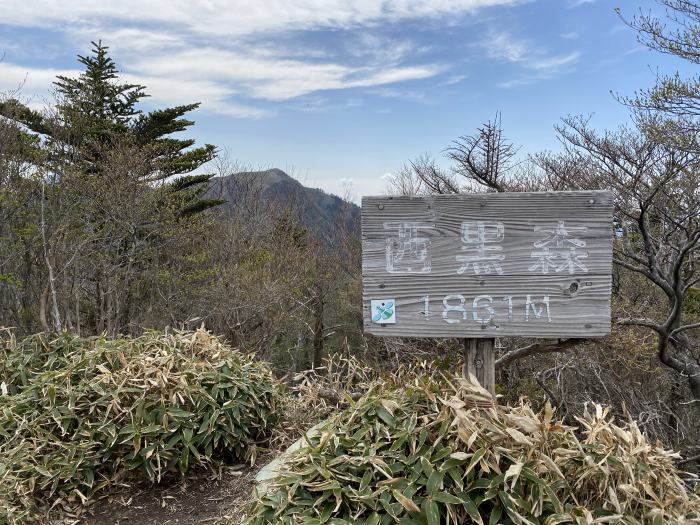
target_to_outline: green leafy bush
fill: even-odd
[[[555,420],[549,406],[537,415],[525,401],[514,407],[496,406],[486,390],[460,378],[420,378],[407,382],[408,387],[395,380],[387,387],[378,386],[323,427],[318,436],[308,438],[309,445],[290,455],[274,478],[255,495],[247,525],[280,524],[386,524],[427,525],[476,523],[481,524],[689,523],[700,516],[700,498],[688,492],[674,465],[675,454],[647,442],[633,422],[617,426],[598,405],[580,419],[580,428],[568,427]]]
[[[155,481],[168,471],[185,472],[190,467],[229,457],[254,459],[258,442],[275,420],[275,384],[267,367],[239,353],[201,329],[197,332],[169,334],[149,333],[137,338],[110,340],[99,337],[85,339],[66,334],[51,340],[42,334],[17,341],[9,337],[0,352],[0,521],[20,522],[29,518],[38,503],[68,503],[83,500],[128,471],[138,472]]]

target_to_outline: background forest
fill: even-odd
[[[270,362],[278,375],[291,381],[295,373],[321,365],[325,357],[341,354],[390,371],[405,363],[437,359],[444,368],[457,368],[461,349],[456,340],[377,339],[362,334],[360,214],[353,203],[303,187],[278,170],[257,172],[235,162],[213,145],[197,145],[186,135],[196,103],[144,113],[139,106],[148,88],[123,82],[106,46],[99,41],[86,56],[79,57],[83,72],[76,78],[58,77],[55,83],[56,105],[38,112],[22,104],[21,93],[5,95],[0,104],[0,324],[16,335],[67,331],[82,335],[139,335],[147,329],[207,328],[242,349]],[[643,432],[670,447],[683,449],[686,468],[696,468],[700,452],[700,286],[700,79],[672,76],[619,102],[630,107],[630,121],[616,130],[591,130],[585,117],[565,117],[556,128],[563,147],[558,152],[522,152],[504,137],[500,115],[447,145],[448,169],[427,155],[410,162],[389,182],[388,192],[405,195],[496,191],[610,189],[616,198],[612,336],[601,340],[498,341],[497,388],[508,400],[527,395],[537,402],[549,400],[563,417],[580,414],[589,401],[601,402],[637,420]],[[700,6],[683,0],[659,0],[669,11],[666,21],[643,15],[625,20],[646,47],[700,63]]]

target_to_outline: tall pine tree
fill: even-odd
[[[200,106],[195,103],[143,113],[138,104],[146,97],[145,86],[121,82],[115,63],[108,55],[108,47],[100,42],[93,42],[92,54],[78,57],[85,70],[76,78],[58,76],[55,83],[58,99],[55,114],[48,115],[32,110],[15,99],[0,103],[0,115],[12,119],[43,138],[49,151],[49,167],[59,172],[69,165],[71,170],[99,175],[102,157],[114,146],[126,143],[139,149],[140,156],[147,164],[142,171],[144,184],[165,183],[170,206],[176,206],[178,215],[185,216],[199,212],[223,202],[202,197],[213,174],[191,174],[216,156],[215,146],[208,144],[196,148],[194,139],[179,139],[171,136],[188,128],[195,123],[183,116]]]

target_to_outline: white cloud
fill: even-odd
[[[209,48],[197,48],[156,55],[148,53],[135,53],[125,69],[124,79],[146,85],[153,100],[171,104],[201,101],[205,110],[233,116],[259,118],[270,113],[251,106],[232,102],[237,97],[274,101],[283,101],[322,91],[381,86],[409,80],[423,79],[438,75],[444,68],[438,65],[356,67],[330,62],[315,62],[293,59],[281,59]],[[77,71],[30,68],[8,63],[0,63],[0,91],[14,90],[24,83],[23,92],[33,95],[44,94],[57,74],[78,75]]]
[[[504,88],[513,88],[532,84],[540,79],[536,77],[530,76],[522,77],[500,82],[497,87]]]
[[[459,74],[461,75],[454,75],[448,78],[445,82],[445,84],[450,85],[459,83],[466,78],[467,78],[467,75],[463,74]]]
[[[233,102],[230,98],[234,93],[223,85],[204,80],[190,79],[179,79],[174,82],[172,78],[126,74],[122,77],[124,81],[146,85],[151,96],[149,100],[155,104],[178,105],[199,101],[203,103],[202,109],[206,111],[246,118],[260,118],[269,115],[269,111],[254,107],[250,107]],[[42,110],[52,104],[51,86],[58,75],[76,77],[80,72],[76,70],[45,68],[33,68],[0,62],[0,94],[17,96],[34,109]]]
[[[147,86],[147,92],[150,96],[149,100],[157,105],[177,105],[201,102],[201,111],[242,118],[251,118],[255,119],[269,116],[273,113],[269,110],[234,102],[235,91],[223,84],[203,79],[191,78],[178,78],[132,74],[123,75],[125,81],[136,83]]]
[[[573,8],[581,6],[587,4],[591,4],[596,2],[596,0],[570,0],[569,6]]]
[[[529,41],[516,38],[505,32],[492,33],[490,37],[483,45],[491,58],[502,59],[518,64],[527,69],[549,75],[553,74],[566,66],[572,65],[578,61],[580,54],[577,50],[566,54],[553,55],[533,44]]]
[[[203,48],[155,57],[147,57],[130,62],[130,70],[159,77],[181,80],[192,78],[203,78],[225,85],[233,85],[247,96],[255,98],[278,101],[287,100],[319,91],[376,86],[430,77],[442,72],[442,67],[436,65],[381,67],[353,67],[331,62],[311,62],[293,59],[278,59],[210,48]]]
[[[68,35],[73,42],[80,46],[85,46],[87,42],[92,41],[103,40],[105,44],[109,46],[112,53],[132,55],[140,55],[146,53],[169,51],[176,49],[186,49],[189,45],[187,39],[179,37],[176,32],[169,33],[165,31],[135,27],[124,27],[114,28],[107,25],[97,24],[73,26],[68,28]]]
[[[515,78],[498,83],[498,87],[505,88],[512,88],[530,84],[551,78],[556,75],[565,72],[578,62],[580,55],[579,50],[563,54],[553,54],[528,40],[519,39],[505,32],[492,32],[489,38],[483,44],[487,53],[491,58],[503,60],[519,65],[522,69],[522,74]]]
[[[564,55],[536,58],[529,61],[527,65],[530,69],[541,71],[553,71],[574,63],[578,61],[581,54],[577,51]]]
[[[581,35],[576,31],[571,31],[569,32],[562,33],[559,35],[562,39],[569,40],[573,40],[577,39]]]
[[[419,46],[413,41],[406,38],[398,39],[390,38],[386,36],[373,33],[361,32],[357,37],[349,41],[346,47],[348,55],[361,59],[365,64],[397,65],[406,59],[422,55],[431,50],[429,46]]]
[[[74,76],[78,74],[77,70],[45,68],[28,68],[0,61],[0,95],[18,97],[31,108],[37,110],[42,110],[50,105],[49,97],[52,84],[58,75],[69,76]]]
[[[154,102],[179,103],[200,100],[204,110],[246,118],[261,118],[273,112],[256,106],[272,101],[285,101],[330,90],[384,86],[434,77],[444,72],[448,66],[422,59],[430,48],[418,45],[410,38],[396,39],[377,32],[375,28],[402,21],[451,18],[471,14],[484,8],[517,5],[531,0],[346,0],[209,0],[205,3],[186,0],[122,0],[109,2],[94,0],[1,0],[0,5],[0,24],[44,29],[61,34],[84,54],[86,41],[101,39],[108,45],[125,78],[145,84]],[[5,63],[13,75],[0,77],[0,89],[5,89],[27,71],[34,80],[24,87],[28,93],[43,93],[55,76],[53,70],[23,67],[13,63]],[[352,29],[355,38],[329,50],[294,38],[301,31]]]
[[[505,59],[512,62],[521,62],[525,61],[529,53],[529,46],[526,42],[516,39],[505,33],[492,33],[490,37],[484,44],[490,57],[498,59]]]
[[[514,5],[524,0],[385,0],[381,2],[373,0],[272,0],[251,2],[247,0],[210,0],[206,2],[196,2],[188,0],[123,0],[108,2],[96,0],[4,0],[0,5],[0,18],[5,24],[56,28],[88,24],[106,20],[118,20],[128,23],[164,23],[200,35],[222,35],[227,37],[274,31],[367,26],[380,21],[395,21],[474,12],[485,7]]]
[[[418,103],[424,103],[428,102],[425,92],[413,90],[398,89],[391,87],[383,87],[372,90],[372,93],[383,97],[403,100]]]
[[[4,92],[20,89],[30,92],[34,92],[45,91],[47,85],[51,85],[58,75],[67,76],[74,76],[78,74],[78,70],[44,68],[46,69],[28,68],[4,62],[0,62],[0,90]]]

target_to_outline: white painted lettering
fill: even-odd
[[[535,319],[536,318],[542,318],[546,311],[547,322],[551,322],[550,301],[548,296],[543,296],[542,300],[537,302],[532,299],[531,295],[526,295],[525,314],[525,321],[530,321],[530,311],[531,309]],[[540,306],[538,309],[538,302]]]
[[[492,305],[493,300],[491,296],[487,295],[480,295],[474,298],[473,305],[473,320],[482,324],[488,324],[495,316],[496,312]],[[484,309],[488,314],[488,318],[484,318],[479,315],[479,309]],[[480,301],[486,301],[486,304],[480,304],[479,305]]]
[[[386,272],[397,274],[427,274],[431,273],[430,239],[419,235],[419,229],[434,229],[434,224],[408,221],[401,221],[397,222],[383,222],[384,230],[398,230],[398,236],[386,238]]]
[[[449,313],[453,311],[458,312],[462,315],[462,320],[467,320],[467,312],[464,307],[465,303],[465,297],[462,295],[455,294],[457,295],[448,295],[443,298],[443,303],[444,309],[442,315],[443,319],[448,323],[452,324],[460,322],[460,319],[449,318]],[[460,305],[453,305],[449,304],[449,301],[453,301],[458,300]]]

